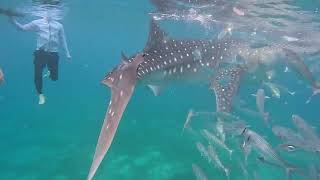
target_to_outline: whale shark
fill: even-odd
[[[301,60],[291,54],[293,53],[287,49],[283,52],[279,47],[273,48],[269,46],[256,48],[252,48],[245,42],[230,37],[214,40],[208,40],[178,39],[172,38],[152,19],[150,25],[150,29],[147,42],[142,52],[128,58],[123,52],[119,65],[112,69],[103,79],[101,83],[111,88],[111,97],[101,130],[90,170],[88,176],[88,180],[93,178],[98,168],[111,145],[123,113],[124,112],[137,84],[142,84],[148,86],[153,91],[155,95],[159,95],[159,91],[166,85],[177,81],[181,81],[207,84],[209,88],[215,93],[217,112],[231,112],[234,97],[238,91],[245,74],[255,72],[251,69],[255,69],[261,64],[270,65],[271,59],[288,52],[292,55],[285,57],[292,57],[296,58],[294,63],[297,67]],[[297,69],[306,71],[305,67]],[[301,74],[310,74],[305,72],[298,72]]]

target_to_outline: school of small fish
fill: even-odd
[[[296,128],[277,124],[272,117],[272,103],[278,103],[287,104],[290,97],[296,98],[299,93],[277,81],[278,74],[272,69],[265,69],[265,74],[267,81],[263,81],[254,94],[250,94],[255,98],[256,107],[250,108],[241,105],[232,107],[232,110],[209,112],[190,110],[184,123],[182,132],[184,136],[188,133],[201,138],[195,142],[197,150],[203,159],[218,172],[223,173],[227,179],[251,179],[257,180],[265,178],[255,169],[250,169],[248,159],[255,158],[257,165],[266,168],[276,168],[283,173],[283,179],[291,179],[295,177],[310,180],[320,180],[320,166],[311,161],[306,167],[283,155],[301,152],[309,153],[313,156],[318,156],[320,152],[320,138],[317,132],[317,128],[311,125],[299,115],[293,114],[291,120],[286,120]],[[257,47],[265,45],[260,43],[260,36],[266,36],[265,41],[271,40],[287,47],[311,56],[320,52],[317,48],[306,48],[307,37],[317,37],[310,35],[306,35],[286,29],[289,25],[284,21],[279,21],[276,26],[282,24],[282,29],[271,29],[268,23],[275,22],[264,22],[258,14],[262,13],[264,17],[285,9],[289,14],[288,16],[295,16],[289,9],[293,7],[282,4],[286,1],[279,0],[257,1],[240,0],[235,3],[222,0],[215,1],[210,5],[210,1],[192,0],[187,1],[181,0],[174,1],[166,0],[151,0],[157,8],[157,20],[173,19],[187,21],[199,21],[198,17],[205,16],[200,23],[207,26],[212,24],[222,28],[217,34],[216,39],[222,40],[231,37],[238,30],[243,32],[248,31]],[[286,64],[282,72],[288,74],[298,70],[306,81],[311,81],[313,93],[305,103],[310,103],[313,97],[320,93],[320,89],[314,88],[319,86],[310,73],[306,64],[293,60],[290,65]],[[259,120],[265,125],[265,130],[278,139],[277,144],[270,140],[268,136],[253,127],[248,119]],[[210,179],[209,172],[204,171],[199,164],[192,163],[192,170],[197,180],[205,180]],[[192,121],[193,118],[199,119],[203,116],[210,117],[213,121],[198,129],[193,127],[192,123],[196,124],[200,121]],[[237,168],[243,173],[241,178],[239,174],[232,174],[231,164],[236,160]],[[300,59],[294,54],[287,52],[286,56],[290,59]],[[232,62],[241,66],[241,58],[236,57]],[[183,4],[182,10],[186,15],[173,10]],[[195,51],[195,57],[202,60],[202,53]],[[215,12],[211,15],[204,10],[211,8]],[[267,58],[273,59],[272,54],[266,54]],[[313,45],[320,44],[313,39]],[[275,33],[278,38],[271,38]],[[201,15],[201,10],[207,13]],[[309,68],[315,70],[315,65]],[[241,157],[236,156],[240,151]],[[225,158],[227,152],[229,160]],[[258,32],[259,27],[263,32]],[[309,29],[313,29],[309,23]],[[319,34],[317,30],[312,32]],[[174,15],[169,13],[175,11]],[[238,143],[238,146],[231,146]],[[192,9],[188,10],[189,5]],[[256,79],[260,77],[252,77]]]
[[[317,156],[320,152],[320,138],[316,132],[315,128],[310,125],[301,117],[297,115],[292,115],[292,123],[297,129],[291,129],[287,127],[277,125],[273,125],[270,129],[276,138],[277,136],[281,143],[276,146],[273,146],[266,137],[253,130],[246,122],[231,114],[223,112],[224,115],[230,118],[223,122],[224,132],[229,136],[228,141],[230,143],[236,139],[240,140],[238,148],[232,148],[228,147],[227,143],[218,138],[215,134],[216,129],[212,128],[204,129],[198,131],[192,130],[196,133],[202,135],[202,139],[196,142],[196,146],[202,157],[211,165],[218,170],[221,170],[229,180],[231,176],[232,169],[230,169],[232,159],[226,160],[223,151],[218,151],[215,149],[220,149],[228,152],[230,158],[233,152],[240,151],[243,155],[243,159],[238,157],[233,159],[237,159],[238,168],[243,172],[243,179],[249,179],[250,176],[258,176],[256,170],[253,174],[248,167],[248,158],[250,158],[255,151],[254,156],[256,158],[256,162],[266,168],[271,167],[276,167],[281,171],[282,168],[285,178],[283,179],[290,179],[294,176],[298,176],[312,180],[316,180],[319,175],[318,167],[311,162],[310,166],[306,167],[300,166],[291,162],[282,156],[282,152],[288,153],[301,152],[306,152]],[[203,177],[208,177],[198,165],[197,168],[192,168],[198,180],[199,174]],[[217,118],[219,113],[212,112],[213,117]],[[206,140],[207,146],[201,142],[203,140]],[[186,128],[191,128],[191,124]],[[203,112],[199,112],[201,114],[206,114]],[[229,119],[233,116],[233,120]],[[230,163],[228,166],[227,161]],[[197,112],[192,112],[196,114]]]

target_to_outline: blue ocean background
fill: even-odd
[[[36,43],[34,33],[18,31],[5,16],[0,16],[0,65],[5,74],[5,82],[0,88],[0,180],[31,180],[44,179],[61,180],[86,179],[89,169],[110,96],[110,90],[100,83],[105,74],[119,63],[121,50],[130,56],[143,49],[148,37],[150,18],[148,14],[154,9],[148,0],[135,1],[131,0],[119,1],[115,0],[99,1],[70,0],[65,2],[68,12],[63,22],[73,62],[67,62],[62,50],[60,54],[59,82],[52,82],[48,79],[44,79],[44,91],[48,100],[45,105],[39,107],[33,81],[33,53]],[[198,163],[207,172],[209,179],[226,179],[224,173],[205,161],[197,150],[195,144],[200,138],[189,133],[180,134],[189,108],[201,111],[215,111],[215,95],[204,85],[200,86],[176,83],[164,88],[160,96],[156,98],[145,86],[138,86],[125,112],[112,145],[107,155],[96,174],[95,179],[118,179],[187,180],[195,179],[191,167],[191,163]],[[266,110],[271,113],[272,123],[292,127],[291,114],[297,114],[301,116],[319,131],[320,109],[320,97],[316,97],[308,104],[304,103],[313,91],[306,84],[296,85],[294,73],[290,73],[278,82],[296,91],[296,96],[284,96],[279,99],[266,100]],[[172,38],[203,38],[212,35],[204,29],[198,29],[191,24],[160,23]],[[261,179],[283,180],[286,175],[283,169],[257,163],[253,154],[249,159],[248,171],[252,180],[255,171]],[[292,153],[279,152],[281,156],[299,167],[306,167],[312,163],[319,166],[319,155],[299,151]],[[240,114],[249,124],[275,146],[281,142],[264,125],[261,119]],[[228,156],[221,151],[223,161],[231,170],[231,179],[244,179],[238,162],[243,160],[243,152],[236,152],[230,161]],[[246,102],[248,108],[255,110],[255,98],[251,96],[258,88],[244,83],[240,92],[240,99]],[[320,6],[320,2],[313,0],[298,0],[297,6],[311,11]],[[0,5],[13,8],[20,7],[24,4],[17,0],[2,0]],[[194,118],[193,124],[207,124],[215,120],[208,118]],[[239,145],[231,140],[231,148]],[[304,177],[295,175],[293,179],[303,179]],[[21,18],[20,22],[29,22]]]

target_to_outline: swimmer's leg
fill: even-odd
[[[47,65],[49,72],[49,76],[52,81],[57,81],[58,79],[58,67],[59,57],[58,53],[54,52],[51,52],[49,58],[48,56],[48,61]]]
[[[39,104],[44,104],[45,102],[45,98],[42,91],[42,73],[45,66],[46,65],[44,57],[46,57],[45,56],[42,51],[37,50],[37,51],[34,52],[34,81],[37,93],[39,94]]]

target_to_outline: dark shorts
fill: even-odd
[[[47,52],[43,50],[36,50],[34,53],[34,79],[37,91],[40,94],[42,94],[42,80],[43,74],[42,76],[43,70],[46,66],[50,72],[50,76],[51,80],[55,81],[58,80],[58,70],[59,56],[57,52]]]

